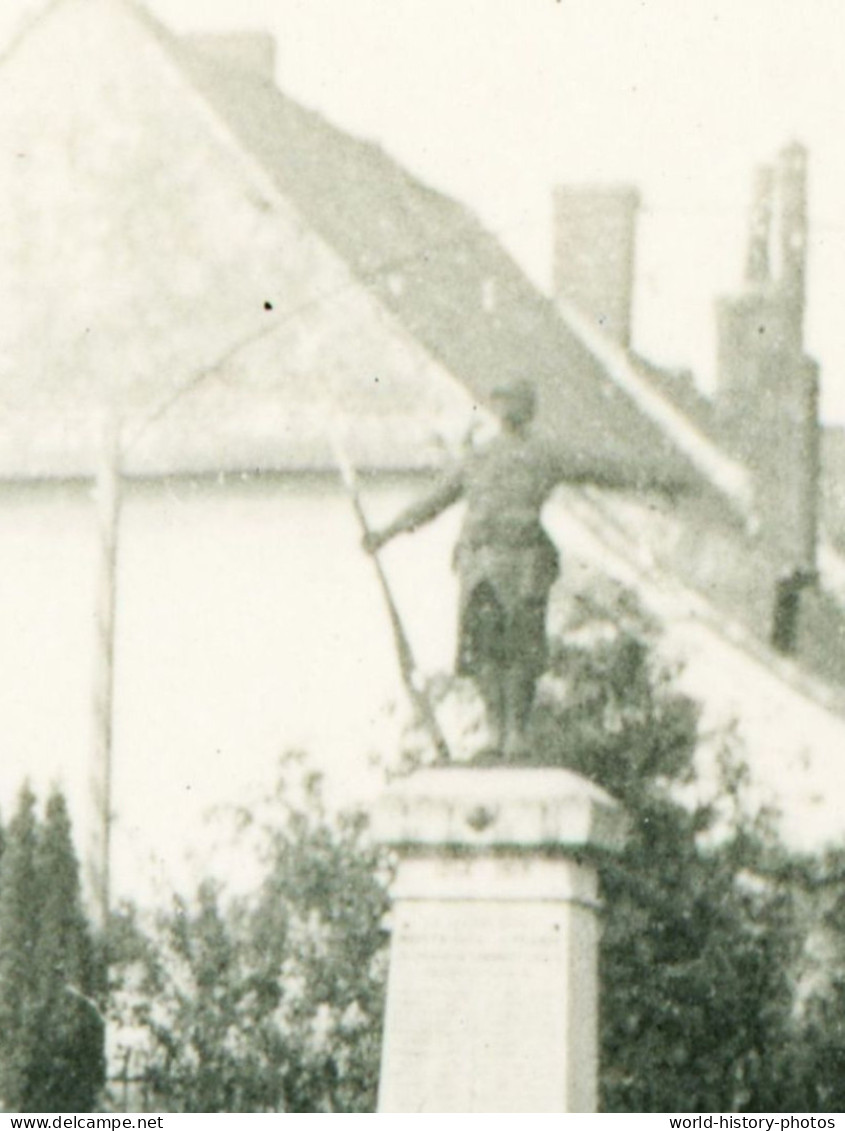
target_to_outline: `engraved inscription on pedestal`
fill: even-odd
[[[621,842],[623,816],[611,798],[577,775],[561,770],[445,770],[424,771],[392,787],[376,812],[376,834],[398,852],[398,869],[393,888],[392,935],[379,1104],[380,1113],[588,1113],[596,1110],[597,1070],[597,962],[598,940],[596,850],[611,851]]]
[[[586,914],[570,903],[476,902],[430,902],[402,905],[394,928],[387,1026],[391,1039],[384,1052],[381,1112],[555,1112],[564,1111],[570,1061],[566,1028],[570,1013],[571,915]]]

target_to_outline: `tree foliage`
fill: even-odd
[[[37,904],[33,897],[36,887],[35,857],[37,840],[36,798],[26,785],[19,796],[17,809],[8,827],[5,849],[0,864],[0,1100],[7,1111],[27,1111],[31,1101],[30,1073],[37,1051],[37,1004],[35,996],[34,956],[38,933]]]
[[[30,1074],[32,1093],[42,1111],[83,1112],[93,1108],[104,1079],[104,1022],[96,996],[100,977],[94,945],[82,905],[78,867],[72,843],[70,823],[64,798],[57,791],[49,798],[35,856],[38,909],[38,928],[34,953],[34,999],[37,1004],[38,1051]]]
[[[128,996],[133,1021],[148,1033],[147,1074],[161,1109],[204,1112],[226,1111],[357,1112],[374,1110],[384,983],[384,938],[380,923],[387,908],[381,860],[365,838],[361,816],[345,815],[333,821],[326,814],[317,777],[305,778],[304,796],[296,801],[282,783],[275,800],[273,823],[260,832],[267,874],[259,889],[248,897],[224,901],[216,884],[204,883],[193,901],[178,900],[172,911],[160,917],[142,959],[142,995]]]
[[[812,861],[793,857],[776,843],[766,820],[748,808],[741,759],[725,735],[718,793],[706,800],[695,787],[698,711],[656,655],[656,627],[624,592],[582,596],[579,617],[556,642],[532,721],[528,762],[576,769],[620,799],[631,820],[626,850],[600,863],[606,922],[601,946],[601,1101],[609,1112],[831,1111],[845,1106],[845,937],[844,856]],[[374,1110],[386,954],[380,925],[385,909],[384,862],[367,842],[360,817],[328,818],[313,780],[299,805],[280,793],[281,816],[268,831],[265,881],[252,897],[224,906],[213,884],[163,918],[148,958],[145,994],[154,1003],[141,1019],[151,1037],[151,1072],[163,1106],[195,1111],[257,1110],[362,1112]]]
[[[38,821],[34,794],[25,786],[7,833],[6,848],[0,861],[0,1098],[7,1111],[78,1112],[93,1110],[104,1079],[104,1026],[96,998],[97,968],[94,945],[82,909],[78,870],[64,798],[56,792],[49,799],[44,823]]]
[[[611,1112],[826,1110],[825,1084],[803,1056],[807,1072],[798,1071],[794,1057],[806,1036],[795,1006],[809,924],[794,861],[792,883],[783,874],[786,857],[763,814],[755,814],[745,799],[745,770],[726,733],[721,751],[718,795],[705,800],[693,790],[698,729],[696,705],[676,690],[674,675],[655,659],[656,630],[628,595],[620,593],[603,606],[583,602],[584,624],[559,640],[552,663],[554,689],[537,711],[533,746],[545,761],[573,768],[599,783],[621,801],[631,820],[626,850],[604,861],[600,872],[606,912],[600,962],[602,995],[602,1109]]]

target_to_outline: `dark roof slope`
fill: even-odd
[[[374,144],[351,137],[279,92],[268,78],[225,64],[172,35],[135,0],[108,0],[128,12],[145,34],[152,36],[232,138],[234,148],[251,157],[282,198],[426,352],[481,402],[499,384],[520,377],[533,378],[541,392],[542,423],[576,460],[614,465],[618,478],[633,487],[655,478],[710,488],[710,481],[692,465],[671,429],[643,410],[625,387],[613,381],[604,362],[527,279],[503,248],[464,207],[418,182]],[[30,26],[34,26],[68,0],[54,0]],[[189,386],[193,403],[208,389],[198,381]],[[273,223],[273,201],[267,200],[268,225]]]
[[[353,138],[281,93],[271,82],[205,57],[159,30],[184,71],[289,202],[427,349],[483,402],[498,384],[519,377],[531,377],[541,391],[544,424],[585,463],[595,457],[624,466],[632,485],[652,475],[684,482],[698,476],[664,433],[605,375],[601,365],[570,331],[549,300],[539,293],[500,245],[465,208],[410,176],[375,144]]]

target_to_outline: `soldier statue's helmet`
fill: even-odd
[[[494,388],[491,395],[492,402],[503,411],[504,415],[511,417],[515,416],[522,420],[528,421],[532,419],[536,411],[537,397],[535,386],[528,380],[521,379],[504,383]]]

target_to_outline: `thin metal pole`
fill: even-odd
[[[94,807],[94,823],[91,864],[96,920],[101,930],[107,926],[110,907],[110,861],[112,810],[112,755],[117,544],[120,507],[120,463],[119,426],[116,417],[105,420],[101,441],[95,488],[97,517],[98,561],[95,624],[95,645],[93,691],[93,724],[94,744],[91,788]]]

